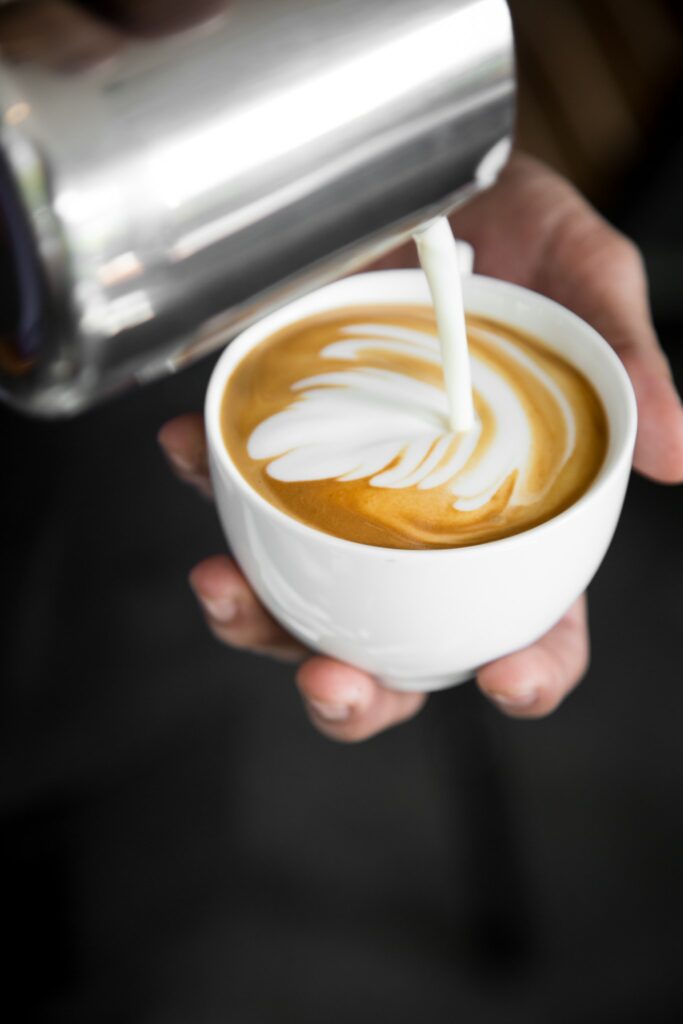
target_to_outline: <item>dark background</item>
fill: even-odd
[[[124,1024],[181,1024],[446,1020],[514,1024],[631,1024],[683,1019],[680,924],[683,914],[683,670],[683,491],[633,479],[616,539],[590,591],[594,662],[582,687],[557,714],[539,723],[510,722],[484,703],[471,684],[434,696],[417,720],[358,747],[337,746],[317,735],[304,719],[289,668],[220,648],[207,634],[184,578],[194,562],[225,547],[212,509],[173,481],[156,448],[155,433],[168,417],[200,406],[211,366],[207,363],[68,424],[37,424],[2,411],[0,726],[0,859],[4,940],[3,1001],[12,1021]],[[683,199],[683,145],[676,120],[683,98],[683,32],[678,4],[633,2],[551,3],[528,0],[515,4],[522,68],[520,142],[570,175],[645,250],[660,335],[683,386]]]

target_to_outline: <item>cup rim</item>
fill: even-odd
[[[576,327],[593,345],[601,349],[619,386],[620,399],[626,412],[627,423],[608,467],[604,463],[586,491],[566,509],[541,523],[508,536],[466,546],[435,548],[396,548],[365,544],[328,533],[288,515],[273,505],[248,483],[230,457],[221,429],[221,412],[223,395],[231,374],[240,361],[253,347],[286,324],[280,322],[289,309],[295,309],[315,296],[334,291],[341,285],[348,287],[347,282],[383,277],[424,279],[424,273],[416,267],[394,270],[369,271],[341,279],[291,302],[247,327],[224,350],[213,369],[207,390],[204,413],[209,453],[240,491],[267,514],[309,540],[347,551],[351,549],[364,552],[366,557],[395,558],[476,557],[477,552],[533,541],[542,532],[549,532],[579,513],[605,489],[620,472],[626,459],[631,462],[637,427],[637,405],[630,378],[615,351],[596,329],[570,310],[546,296],[525,287],[486,275],[468,274],[468,278],[512,295],[528,297],[541,308],[551,309]],[[340,300],[339,306],[372,304],[361,298],[352,302]],[[396,299],[397,303],[414,304],[415,298]],[[303,310],[300,316],[314,315]],[[613,424],[606,409],[610,429]]]

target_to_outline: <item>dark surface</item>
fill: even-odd
[[[683,607],[683,491],[633,480],[615,542],[591,590],[594,655],[589,678],[558,714],[540,723],[511,722],[486,705],[470,684],[436,696],[417,720],[366,744],[345,748],[322,739],[306,723],[287,668],[224,650],[208,637],[184,578],[197,559],[224,549],[212,508],[173,481],[156,448],[155,431],[171,415],[200,406],[209,364],[68,424],[40,425],[0,413],[4,474],[2,498],[2,645],[0,649],[0,785],[3,930],[12,947],[4,959],[3,1003],[20,1000],[11,1020],[76,1024],[196,1024],[269,1022],[430,1021],[453,1019],[490,1024],[632,1024],[679,1020],[683,1011],[680,924],[683,913],[682,615]],[[667,311],[665,341],[683,384],[683,357],[675,315]],[[646,181],[621,219],[644,217],[650,194]]]

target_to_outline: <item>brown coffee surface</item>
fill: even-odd
[[[535,337],[491,319],[469,315],[467,323],[478,428],[476,438],[449,433],[445,407],[434,317],[430,307],[377,305],[341,309],[313,316],[282,329],[253,348],[234,369],[226,385],[221,414],[223,436],[229,455],[247,483],[276,508],[309,526],[351,541],[383,547],[424,549],[465,546],[499,539],[532,528],[567,509],[588,489],[604,461],[608,442],[607,416],[595,390],[583,374]],[[318,479],[277,479],[293,472],[285,455],[296,448],[295,476],[311,451],[318,475],[329,465],[331,475]],[[525,453],[520,463],[507,453],[516,446]],[[252,456],[264,446],[271,449],[265,457]],[[382,434],[381,446],[372,435],[375,429]]]

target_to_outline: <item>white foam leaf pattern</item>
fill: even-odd
[[[495,413],[495,434],[482,452],[479,448],[481,425],[458,439],[449,430],[445,390],[399,372],[362,365],[364,354],[370,350],[416,356],[432,364],[441,362],[437,339],[430,334],[386,324],[363,324],[344,327],[341,338],[321,349],[320,358],[359,364],[346,370],[335,369],[302,379],[294,385],[292,404],[258,424],[248,440],[248,454],[253,459],[268,460],[267,473],[275,481],[296,482],[332,479],[343,481],[366,479],[372,487],[429,489],[448,485],[456,509],[469,510],[484,506],[511,473],[518,472],[511,501],[517,504],[537,500],[541,495],[529,491],[527,476],[531,458],[533,434],[525,407],[506,376],[472,354],[472,380],[474,389]],[[567,443],[562,464],[556,468],[555,478],[574,448],[575,428],[570,404],[552,377],[516,346],[491,332],[485,337],[543,385],[560,410],[566,426]]]

